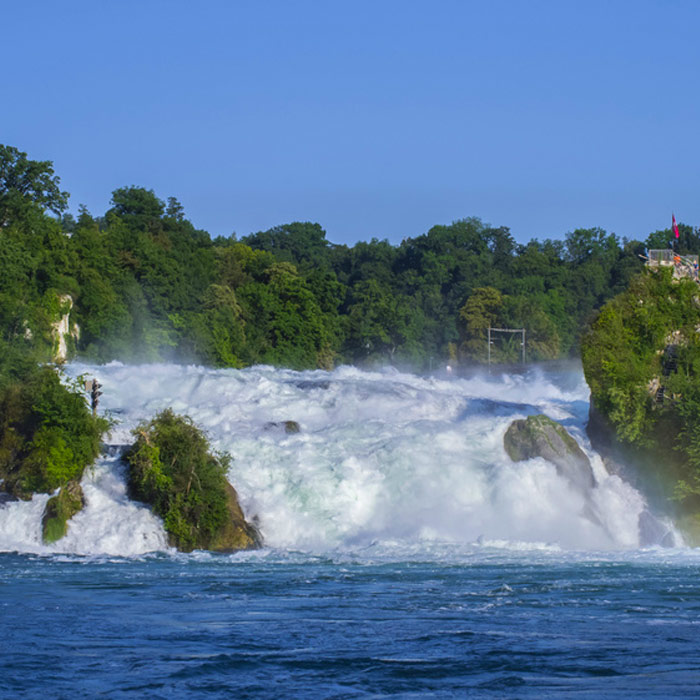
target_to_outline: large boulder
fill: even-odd
[[[559,474],[567,479],[581,492],[588,493],[596,484],[590,461],[573,437],[568,433],[564,427],[547,416],[540,414],[513,421],[504,435],[504,448],[514,462],[540,457],[554,464]]]

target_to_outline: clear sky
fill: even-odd
[[[387,237],[393,244],[425,232],[433,225],[471,216],[509,227],[517,240],[558,238],[574,228],[598,226],[622,236],[643,238],[652,230],[669,227],[672,209],[679,221],[700,226],[700,1],[440,1],[176,1],[25,0],[2,3],[0,141],[54,164],[74,211],[83,202],[93,214],[105,213],[113,189],[133,183],[179,199],[193,223],[215,235],[246,234],[295,220],[319,221],[335,243]]]

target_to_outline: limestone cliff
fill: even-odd
[[[60,317],[55,321],[51,325],[53,341],[53,361],[59,363],[66,362],[69,358],[69,353],[68,344],[71,339],[77,343],[80,335],[79,325],[71,320],[71,313],[73,306],[73,299],[69,294],[58,295],[58,300]]]

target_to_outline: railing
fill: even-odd
[[[692,254],[681,255],[670,249],[654,249],[647,251],[647,256],[641,256],[645,259],[645,264],[649,267],[674,267],[674,277],[678,278],[683,277],[689,277],[698,281],[698,268],[699,256]]]
[[[647,264],[651,266],[658,265],[672,265],[674,262],[674,251],[670,249],[654,249],[647,252]]]

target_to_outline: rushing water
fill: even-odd
[[[584,437],[589,394],[579,369],[498,376],[423,378],[391,371],[371,373],[353,369],[299,373],[258,367],[239,371],[165,365],[133,368],[115,364],[104,367],[70,366],[69,373],[96,375],[105,387],[101,406],[118,421],[103,457],[82,479],[88,506],[72,520],[67,537],[49,548],[40,543],[40,519],[47,496],[0,507],[1,696],[32,698],[47,692],[53,697],[464,697],[676,697],[697,695],[700,555],[690,548],[641,547],[638,522],[645,505],[641,494],[607,471]],[[247,515],[258,523],[266,544],[263,550],[231,555],[179,554],[168,549],[160,521],[144,506],[127,500],[119,450],[136,424],[168,406],[189,415],[206,430],[216,447],[234,455],[230,476]],[[503,449],[503,434],[511,420],[542,411],[564,424],[590,455],[598,486],[584,495],[542,459],[512,464]],[[297,420],[302,431],[287,435],[281,422]]]

